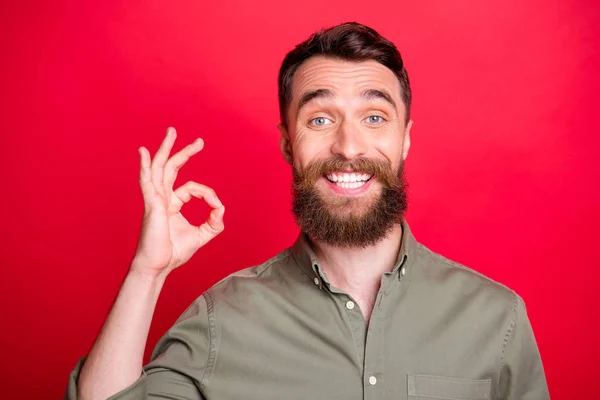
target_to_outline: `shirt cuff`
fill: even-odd
[[[108,398],[107,400],[141,400],[146,399],[147,395],[146,384],[147,375],[144,369],[142,369],[142,374],[138,380],[128,387]],[[69,380],[67,390],[63,400],[78,400],[77,391],[78,393],[78,387],[77,385],[79,376],[84,363],[87,357],[83,357],[79,361],[69,376]]]

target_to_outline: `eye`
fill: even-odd
[[[329,119],[324,117],[318,117],[309,121],[309,124],[312,125],[320,127],[321,126],[327,125],[332,123],[333,122]]]
[[[378,115],[369,115],[365,120],[368,124],[372,124],[375,125],[383,123],[385,120],[384,118]]]

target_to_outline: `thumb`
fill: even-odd
[[[221,206],[214,208],[210,213],[206,222],[199,226],[198,230],[203,245],[215,237],[224,230],[224,224],[223,220],[225,208],[222,204]]]

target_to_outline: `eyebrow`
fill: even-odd
[[[296,113],[299,113],[302,108],[303,107],[312,101],[316,99],[330,99],[334,97],[333,93],[327,89],[316,89],[316,90],[305,92],[307,93],[303,94],[299,101],[298,106]],[[360,96],[362,100],[382,99],[390,105],[396,110],[396,103],[388,92],[384,90],[374,89],[369,89],[362,92]]]
[[[364,100],[381,99],[385,101],[389,104],[396,110],[396,103],[388,92],[384,90],[372,89],[368,89],[361,94],[361,98]]]
[[[329,99],[334,97],[332,92],[327,89],[319,89],[310,91],[303,94],[299,101],[298,107],[296,113],[299,113],[302,108],[308,103],[316,99]]]

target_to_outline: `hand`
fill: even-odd
[[[165,276],[174,269],[188,261],[197,250],[223,231],[224,227],[223,221],[224,207],[212,189],[206,186],[190,181],[173,191],[173,185],[179,169],[194,155],[200,151],[205,145],[200,137],[176,154],[168,158],[176,138],[175,128],[168,128],[166,135],[153,160],[151,160],[149,151],[144,147],[139,148],[141,163],[139,180],[145,207],[138,247],[131,267],[133,271],[156,277]],[[206,222],[199,226],[192,226],[180,212],[183,205],[194,197],[205,200],[207,204],[213,208]]]

